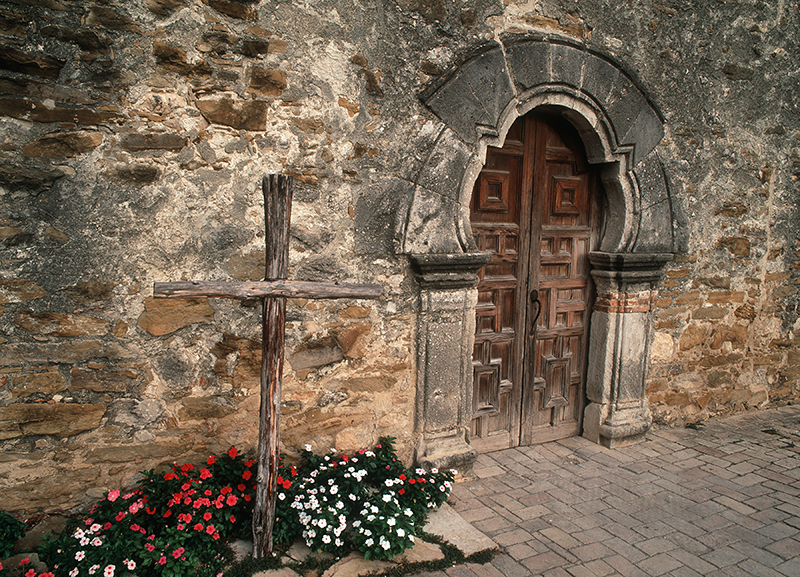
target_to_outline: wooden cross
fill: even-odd
[[[154,297],[162,298],[207,297],[243,299],[258,297],[262,299],[262,345],[260,419],[259,426],[257,486],[253,517],[254,558],[264,557],[272,553],[273,541],[272,536],[275,513],[277,471],[279,456],[279,438],[280,406],[284,350],[286,297],[319,298],[348,298],[373,299],[381,296],[381,286],[374,284],[319,283],[286,280],[288,269],[289,231],[293,178],[275,174],[262,177],[262,189],[264,200],[266,243],[266,273],[264,282],[205,282],[201,281],[154,283]]]

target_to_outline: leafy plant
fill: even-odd
[[[13,552],[16,541],[25,534],[25,523],[0,510],[0,559],[4,559],[10,556]]]
[[[277,495],[280,500],[293,499],[291,505],[296,511],[306,544],[313,549],[334,552],[349,547],[361,551],[367,559],[391,558],[412,546],[418,529],[424,521],[429,511],[444,502],[449,494],[455,471],[440,472],[435,469],[429,472],[419,469],[414,471],[406,470],[396,456],[392,437],[383,437],[373,451],[360,451],[350,456],[316,456],[307,449],[303,454],[309,465],[302,470],[291,494]]]
[[[72,522],[62,536],[48,545],[41,553],[44,559],[57,575],[94,575],[108,577],[134,571],[140,577],[214,576],[221,572],[225,559],[225,544],[230,537],[249,531],[255,483],[252,467],[255,461],[246,461],[233,446],[225,455],[209,457],[203,467],[173,464],[171,471],[164,474],[147,471],[136,489],[124,495],[117,489],[108,492],[103,499],[92,507],[85,520]]]

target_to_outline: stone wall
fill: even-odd
[[[674,210],[688,221],[684,251],[670,264],[657,301],[649,383],[650,404],[658,421],[678,424],[798,398],[798,268],[797,213],[800,141],[797,47],[800,27],[797,3],[648,2],[639,4],[559,1],[440,0],[318,1],[150,0],[129,1],[0,0],[0,440],[0,491],[6,511],[70,510],[98,497],[107,486],[129,485],[138,471],[176,460],[192,460],[234,445],[251,450],[256,438],[260,326],[258,303],[210,299],[163,301],[151,298],[154,280],[257,280],[263,277],[263,217],[259,181],[262,173],[281,172],[296,176],[290,252],[290,278],[383,283],[382,301],[289,301],[282,437],[287,453],[308,442],[319,450],[360,448],[387,434],[395,436],[407,461],[419,438],[416,351],[419,288],[397,234],[411,201],[405,187],[433,149],[442,125],[418,95],[480,45],[528,33],[565,37],[617,59],[641,81],[665,117],[667,134],[657,149],[671,182]]]

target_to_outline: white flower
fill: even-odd
[[[98,547],[102,545],[102,541],[100,538],[96,537],[91,541],[92,546]]]
[[[400,528],[398,528],[397,531],[397,535],[400,537],[404,537],[405,535],[405,533],[404,529]]]
[[[396,519],[393,517],[389,517],[387,520],[387,524],[390,526],[394,526],[396,523]]]
[[[136,564],[134,560],[128,560],[126,564],[127,568],[132,571],[133,570],[136,568]]]
[[[367,536],[368,537],[370,537],[372,534],[371,530],[367,529],[363,531],[363,534]]]
[[[75,559],[76,561],[80,561],[84,559],[85,556],[85,552],[83,551],[79,551],[75,553]]]
[[[84,531],[79,528],[77,528],[74,533],[73,535],[76,539],[80,539],[84,537]]]
[[[312,450],[312,446],[309,444],[305,444],[304,446],[305,450],[310,452]]]
[[[383,501],[388,503],[392,498],[393,497],[389,494],[385,494],[381,497]]]
[[[414,514],[413,513],[410,508],[407,508],[403,511],[405,515],[410,517]]]
[[[368,538],[365,542],[366,547],[370,547],[374,544],[374,540],[372,538]]]
[[[457,470],[455,469],[451,469],[450,471],[454,476],[458,474]]]
[[[408,537],[411,542],[414,542],[415,540],[415,539],[414,535],[409,535]]]
[[[73,568],[69,573],[69,577],[77,577],[78,573],[79,575],[79,570],[76,566],[76,568]]]
[[[331,542],[331,538],[329,535],[325,534],[322,538],[323,543],[327,543],[326,544]]]
[[[369,515],[367,518],[367,520],[371,522],[372,521],[376,518],[374,515]]]
[[[95,573],[100,567],[98,564],[94,564],[96,565],[91,566],[88,571],[89,575],[91,575]]]
[[[283,501],[286,498],[284,493],[279,493],[277,497],[279,497],[277,498]]]
[[[356,527],[360,527],[361,523],[361,521],[359,520],[355,520],[354,522],[353,520],[352,526],[358,528]]]
[[[338,493],[338,486],[335,486],[335,485],[331,487],[329,493],[332,495],[334,495]]]
[[[318,522],[318,526],[321,528],[325,528],[327,525],[327,521],[324,519],[320,519]]]
[[[357,497],[353,494],[349,494],[348,497],[350,500],[355,501],[357,500]]]
[[[104,570],[104,577],[113,577],[115,570],[115,566],[113,565],[107,565]]]
[[[343,540],[342,542],[340,538],[339,540],[338,537],[335,541],[335,545],[338,547],[344,546],[343,545]]]
[[[384,550],[388,550],[390,547],[390,543],[386,540],[384,536],[381,536],[380,539],[379,544]]]
[[[388,487],[392,487],[394,483],[392,479],[388,479],[385,481],[385,485]]]
[[[89,544],[90,543],[90,539],[89,538],[84,536],[85,537],[81,537],[79,542],[81,546],[85,546]]]
[[[370,507],[370,511],[373,513],[377,514],[379,511],[378,507],[373,505]]]
[[[425,470],[421,468],[417,468],[416,470],[416,474],[419,476],[425,475],[426,473],[426,471]]]
[[[94,533],[98,532],[101,528],[101,525],[97,523],[90,525],[90,532]]]
[[[437,468],[433,468],[431,471],[432,474],[436,474],[438,473],[438,469]]]

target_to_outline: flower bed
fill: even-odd
[[[144,478],[130,493],[113,489],[80,520],[72,520],[62,535],[44,544],[39,555],[51,570],[47,574],[23,568],[23,577],[107,577],[134,572],[139,577],[220,576],[226,563],[226,543],[233,539],[250,536],[255,483],[254,460],[246,460],[233,446],[226,454],[209,457],[204,466],[174,464],[168,473],[143,472]],[[289,544],[301,535],[311,549],[340,553],[349,550],[360,550],[367,559],[390,558],[412,546],[427,513],[447,499],[455,472],[406,470],[396,456],[390,438],[383,438],[373,451],[360,451],[352,455],[316,455],[307,450],[303,452],[305,462],[300,468],[281,460],[273,537],[276,544]]]

